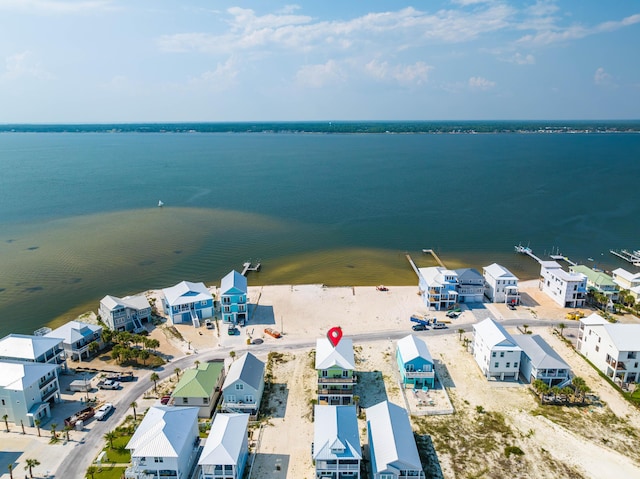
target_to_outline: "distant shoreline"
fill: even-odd
[[[511,121],[507,120],[487,121],[477,120],[475,121],[322,121],[244,122],[172,122],[150,123],[28,124],[0,124],[0,133],[197,133],[262,133],[307,134],[315,133],[326,134],[495,134],[499,133],[526,134],[582,134],[605,133],[640,133],[640,120],[586,120],[546,121],[542,120],[522,121]]]

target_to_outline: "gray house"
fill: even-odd
[[[223,399],[222,406],[222,410],[226,412],[245,413],[253,415],[257,415],[259,409],[264,387],[264,383],[265,363],[256,358],[253,354],[247,352],[231,365],[222,388]]]
[[[533,382],[538,379],[543,381],[551,387],[561,385],[571,380],[571,373],[570,366],[559,356],[557,352],[538,335],[516,335],[512,337],[522,350],[520,372],[526,381]]]
[[[148,300],[145,295],[129,296],[123,298],[107,295],[100,301],[99,314],[103,322],[113,331],[131,331],[138,332],[143,329],[142,323],[149,322],[151,315],[151,307]]]
[[[456,290],[458,293],[458,303],[482,303],[484,298],[485,281],[483,276],[476,269],[470,268],[463,268],[455,270],[457,274],[457,282]]]

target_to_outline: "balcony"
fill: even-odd
[[[320,474],[324,471],[356,471],[360,470],[360,464],[329,464],[323,463],[320,460],[316,466],[316,473]]]
[[[354,389],[355,388],[347,388],[337,389],[325,388],[319,387],[317,391],[318,396],[319,395],[353,395]]]
[[[337,377],[318,377],[318,384],[351,384],[356,382],[356,376],[346,377],[339,376]]]
[[[408,378],[413,379],[424,378],[428,378],[430,379],[435,377],[435,372],[433,371],[405,371],[405,377]]]

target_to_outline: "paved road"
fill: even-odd
[[[87,432],[84,439],[69,453],[60,466],[53,477],[61,479],[84,477],[86,471],[105,444],[103,436],[123,420],[131,403],[137,400],[149,389],[152,384],[149,377],[153,371],[148,371],[138,376],[138,382],[128,384],[123,390],[119,400],[114,404],[115,410],[108,420],[101,422],[97,421],[91,430]],[[173,360],[164,367],[155,370],[161,381],[174,374],[174,368],[187,369],[194,365],[195,359],[202,362],[214,359],[224,359],[229,357],[229,352],[234,348],[239,354],[238,348],[228,347],[217,347],[211,349],[201,350],[194,354]],[[272,350],[287,351],[311,348],[316,346],[316,339],[292,339],[286,338],[281,342],[265,342],[259,345],[252,345],[247,347],[254,353],[264,353]],[[379,331],[357,334],[348,336],[356,342],[365,342],[391,340],[396,340],[404,337],[412,331],[408,330]],[[568,330],[578,328],[579,322],[554,320],[531,320],[513,319],[500,321],[500,324],[507,326],[521,326],[527,323],[530,327],[555,326],[564,322]],[[460,328],[469,333],[475,323],[452,323],[448,329],[435,330],[431,329],[423,332],[414,333],[423,338],[436,335],[457,334]]]

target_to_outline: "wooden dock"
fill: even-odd
[[[443,268],[447,269],[444,263],[443,262],[435,252],[433,249],[424,249],[421,251],[425,254],[430,254],[438,264],[440,266]]]
[[[243,264],[243,269],[241,273],[241,275],[246,276],[247,273],[251,271],[255,271],[255,272],[259,271],[261,267],[261,263],[259,261],[254,267],[251,262],[246,262],[244,263]]]
[[[637,251],[634,251],[633,253],[623,249],[619,252],[614,250],[610,250],[610,253],[636,266],[640,266],[640,256],[636,255]]]
[[[414,262],[409,254],[407,254],[405,255],[412,268],[418,277],[420,274],[418,268]]]

